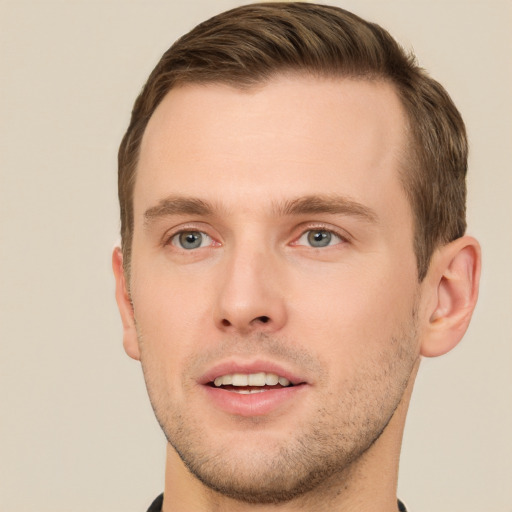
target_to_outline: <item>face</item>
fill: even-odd
[[[419,352],[414,314],[418,296],[412,213],[398,177],[406,142],[404,112],[390,84],[343,79],[323,80],[300,77],[281,77],[251,90],[241,91],[222,85],[188,85],[171,91],[153,115],[143,138],[134,193],[134,228],[130,289],[136,332],[124,340],[129,354],[141,360],[152,405],[165,434],[188,468],[207,486],[246,502],[286,501],[351,467],[382,433],[401,400]]]

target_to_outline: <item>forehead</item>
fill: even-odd
[[[142,141],[134,197],[135,214],[165,196],[177,194],[196,197],[232,199],[247,208],[257,200],[269,202],[289,197],[337,192],[362,202],[389,203],[394,207],[396,194],[404,195],[400,185],[399,172],[406,146],[405,113],[392,85],[382,81],[343,79],[322,79],[300,76],[280,76],[247,91],[220,84],[190,84],[171,90],[156,110],[149,122]],[[380,204],[387,209],[390,204]]]

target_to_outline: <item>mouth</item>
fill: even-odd
[[[310,387],[308,382],[286,370],[282,366],[269,362],[255,361],[251,363],[243,363],[227,362],[216,366],[208,371],[199,382],[206,395],[209,404],[231,415],[251,417],[268,415],[276,411],[283,411],[298,406],[300,400]]]
[[[209,387],[219,388],[231,392],[242,394],[251,394],[260,393],[272,390],[287,388],[296,385],[291,383],[289,379],[274,373],[260,372],[251,374],[237,373],[227,374],[216,377],[213,381],[208,382]]]

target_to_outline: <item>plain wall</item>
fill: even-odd
[[[0,5],[0,295],[0,512],[141,512],[163,488],[165,442],[149,406],[139,365],[124,354],[121,343],[121,327],[114,299],[110,260],[119,229],[116,183],[116,153],[136,95],[161,54],[181,34],[209,16],[236,5],[236,1],[189,0],[185,2],[138,0],[3,1]],[[405,47],[414,49],[421,64],[446,86],[466,120],[471,146],[469,186],[468,231],[482,242],[484,261],[480,301],[467,336],[451,354],[423,362],[414,394],[404,440],[399,493],[413,512],[512,512],[512,504],[512,150],[511,2],[495,0],[465,1],[447,0],[411,1],[350,0],[333,2],[386,27]]]

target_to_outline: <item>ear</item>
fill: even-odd
[[[481,253],[479,243],[472,237],[464,236],[440,248],[433,256],[426,279],[428,280],[429,305],[426,312],[428,322],[422,341],[420,351],[423,356],[433,357],[445,354],[456,346],[462,338],[468,327],[477,300],[481,263]]]
[[[140,355],[137,334],[133,309],[125,277],[122,252],[120,248],[116,247],[113,252],[112,259],[112,263],[116,284],[116,290],[115,292],[116,300],[121,317],[123,326],[123,342],[124,348],[127,354],[134,359],[140,360]]]

